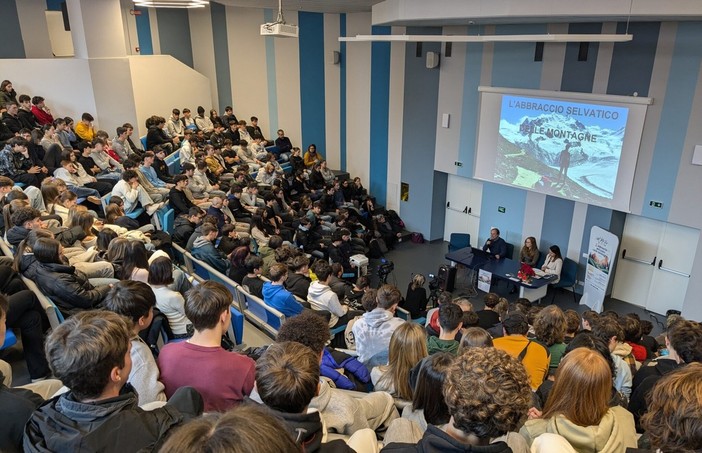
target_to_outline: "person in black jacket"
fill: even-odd
[[[192,207],[187,212],[175,218],[174,225],[174,230],[172,234],[172,238],[173,242],[184,248],[188,241],[201,221],[205,214],[199,207]]]
[[[179,141],[177,137],[171,139],[164,130],[166,123],[165,117],[153,116],[147,120],[147,124],[148,130],[146,138],[146,150],[153,150],[156,145],[158,145],[167,150],[169,154],[173,152],[176,146]]]
[[[631,397],[628,408],[633,415],[638,430],[641,430],[641,417],[648,411],[649,394],[659,380],[672,371],[687,364],[695,362],[702,362],[702,327],[694,321],[681,319],[674,322],[669,328],[665,338],[668,355],[660,357],[641,367],[636,373],[633,380]]]
[[[197,391],[189,387],[184,387],[175,392],[166,406],[148,412],[138,408],[138,397],[132,386],[127,383],[133,366],[129,351],[131,336],[126,320],[116,313],[104,311],[89,311],[74,316],[55,329],[47,342],[47,353],[53,374],[72,390],[51,400],[33,413],[25,428],[23,443],[25,452],[65,451],[86,451],[121,452],[146,450],[155,452],[171,431],[182,423],[201,414],[204,406],[202,398]]]
[[[91,285],[86,276],[72,266],[65,264],[60,253],[60,244],[57,240],[48,238],[40,238],[34,244],[30,253],[25,253],[21,258],[19,265],[20,272],[26,277],[34,281],[37,285],[57,306],[63,315],[67,317],[86,309],[94,308],[101,305],[110,288],[106,285],[95,288]]]
[[[426,316],[426,307],[428,301],[426,291],[424,287],[425,281],[425,277],[421,274],[415,274],[409,284],[404,302],[400,302],[400,307],[410,312],[411,318],[415,319]]]
[[[197,206],[188,199],[185,193],[185,189],[188,184],[188,177],[185,175],[178,175],[173,179],[175,186],[169,191],[169,198],[171,207],[174,209],[174,213],[176,217],[182,214],[186,214],[193,208]]]
[[[24,427],[34,410],[42,404],[47,396],[51,396],[62,387],[61,381],[53,379],[48,379],[22,387],[12,388],[5,384],[7,378],[12,376],[4,376],[0,371],[0,427],[0,451],[7,453],[22,452],[22,439]],[[0,338],[5,338],[6,328],[5,321],[12,318],[13,302],[6,299],[0,295]],[[23,347],[26,351],[26,339],[23,331],[22,338]],[[44,359],[47,374],[49,368]],[[43,358],[43,347],[40,351]]]
[[[7,240],[13,247],[17,247],[27,236],[32,229],[39,229],[44,227],[41,217],[41,213],[37,210],[28,206],[19,208],[13,212],[10,219],[14,226],[7,230]],[[76,241],[80,241],[84,239],[86,235],[81,226],[76,226],[71,228],[54,233],[54,237],[64,246],[68,247],[73,245]]]
[[[329,257],[332,263],[337,263],[341,264],[344,270],[344,274],[355,274],[355,270],[350,261],[351,251],[349,241],[351,233],[346,229],[337,229],[332,235],[332,243],[330,244],[328,249]]]
[[[285,288],[296,296],[306,301],[311,279],[309,276],[309,260],[305,255],[301,255],[294,258],[288,267],[290,271],[287,278],[284,283]]]
[[[154,147],[155,159],[153,165],[154,169],[158,178],[163,181],[170,184],[174,183],[174,177],[170,173],[167,163],[165,161],[166,154],[166,150],[158,145]]]

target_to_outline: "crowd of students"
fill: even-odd
[[[188,109],[174,110],[168,120],[155,115],[147,120],[147,152],[131,141],[132,126],[125,124],[112,140],[92,126],[93,118],[87,112],[74,128],[71,119],[55,120],[42,97],[15,96],[11,82],[0,85],[4,111],[0,139],[8,141],[0,153],[0,188],[4,234],[15,255],[0,263],[0,338],[6,327],[19,330],[32,385],[11,387],[12,370],[0,360],[0,451],[247,451],[269,452],[358,451],[594,452],[653,451],[699,451],[702,428],[702,328],[699,323],[672,316],[663,338],[650,338],[651,323],[629,314],[564,311],[554,305],[539,308],[522,299],[513,304],[493,293],[485,295],[483,310],[475,311],[469,299],[440,293],[437,307],[429,308],[422,275],[414,277],[405,295],[391,284],[373,288],[351,260],[353,254],[381,254],[401,238],[402,221],[392,212],[377,207],[358,179],[339,181],[312,144],[303,157],[280,129],[271,150],[254,116],[249,124],[238,120],[229,106],[222,117],[199,106],[195,118]],[[173,262],[171,243],[178,244],[286,316],[272,345],[235,353],[225,336],[231,324],[232,293],[214,281],[196,283]],[[66,320],[48,334],[48,319],[36,296],[26,288],[18,274],[31,279],[57,306]],[[177,213],[171,236],[162,231],[159,216],[168,205]],[[177,152],[183,172],[172,176],[164,159]],[[163,325],[170,341],[156,352],[154,345]],[[533,260],[536,241],[529,237],[523,253]],[[400,306],[425,324],[396,316]],[[499,230],[491,242],[490,253],[499,254]],[[112,194],[104,211],[98,197]],[[332,338],[330,328],[346,327]]]

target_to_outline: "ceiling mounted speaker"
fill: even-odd
[[[431,69],[437,68],[439,65],[440,60],[440,56],[438,53],[434,52],[427,52],[426,57],[426,68]]]

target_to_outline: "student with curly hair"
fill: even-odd
[[[522,422],[531,401],[531,394],[528,377],[523,366],[505,352],[491,348],[470,348],[457,357],[448,370],[443,384],[443,395],[451,417],[448,423],[442,427],[429,425],[423,437],[417,444],[393,443],[386,446],[383,451],[415,452],[426,451],[459,452],[487,452],[504,453],[513,451],[509,444],[497,438],[515,430]]]
[[[699,415],[702,411],[702,363],[692,363],[674,371],[661,378],[651,392],[649,410],[643,417],[641,421],[653,448],[662,453],[692,453],[702,451],[702,419]]]
[[[679,368],[694,362],[702,362],[702,326],[696,322],[682,319],[678,319],[669,328],[665,338],[665,343],[668,350],[668,355],[659,357],[641,368],[634,377],[631,398],[629,408],[638,424],[639,419],[647,410],[647,397],[651,390],[662,377]]]
[[[543,344],[548,348],[550,356],[549,373],[554,374],[564,354],[566,347],[564,339],[567,328],[567,322],[563,312],[557,305],[550,305],[539,311],[533,324],[537,340]]]
[[[541,417],[527,421],[520,431],[530,445],[541,435],[545,433],[558,434],[566,439],[575,450],[581,452],[621,452],[628,448],[636,448],[637,440],[633,417],[627,410],[619,406],[609,407],[612,385],[612,371],[606,360],[599,352],[585,348],[579,348],[566,355],[557,371],[555,383],[548,397]]]

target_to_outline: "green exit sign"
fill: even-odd
[[[662,202],[654,201],[653,200],[649,203],[651,207],[657,208],[661,208],[663,207],[663,203]]]
[[[498,206],[498,212],[500,213],[504,213],[506,212],[506,208],[501,206]]]

